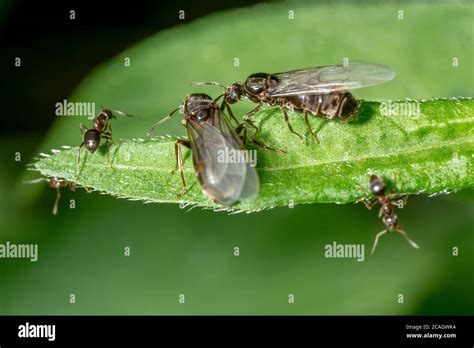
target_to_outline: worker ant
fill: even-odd
[[[53,215],[57,215],[58,209],[58,204],[61,196],[60,193],[60,189],[69,186],[72,191],[76,190],[75,189],[75,186],[70,182],[65,179],[57,178],[59,177],[53,177],[49,178],[43,177],[45,178],[40,178],[28,181],[24,181],[23,183],[28,184],[35,184],[41,182],[48,182],[50,187],[56,189],[57,193],[55,202],[52,211]]]
[[[398,217],[394,213],[394,206],[402,208],[406,205],[407,195],[403,195],[385,194],[386,190],[386,185],[380,176],[375,175],[371,175],[369,182],[369,188],[374,197],[361,200],[369,210],[378,202],[381,206],[379,215],[386,227],[386,228],[377,234],[370,254],[373,255],[377,246],[379,238],[385,234],[385,233],[394,231],[404,236],[410,245],[416,249],[420,248],[414,241],[410,239],[398,223]]]
[[[80,125],[81,133],[83,140],[78,149],[76,175],[76,182],[79,175],[79,169],[81,150],[83,146],[92,154],[98,149],[102,138],[105,139],[107,147],[107,159],[113,169],[110,159],[109,150],[112,143],[113,143],[112,134],[112,128],[110,120],[117,118],[116,116],[134,117],[125,113],[115,110],[106,109],[102,108],[99,112],[95,119],[93,121],[93,127],[89,129],[82,123]]]

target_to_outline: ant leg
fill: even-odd
[[[237,125],[239,124],[239,122],[234,115],[229,104],[227,102],[223,101],[221,105],[221,111],[225,111],[223,110],[226,109],[228,114],[232,120],[234,120]]]
[[[113,141],[111,133],[107,132],[106,132],[102,134],[102,139],[103,137],[106,141],[106,145],[107,147],[106,151],[107,155],[107,159],[111,168],[111,169],[115,169],[112,162],[110,158],[110,148],[114,141]]]
[[[255,124],[252,120],[248,119],[245,122],[251,126],[255,129],[255,133],[253,134],[256,134],[260,132],[260,130]]]
[[[82,123],[80,123],[81,136],[82,135],[89,129]]]
[[[378,217],[381,218],[382,218],[383,214],[383,210],[384,206],[382,203],[381,206],[379,210]]]
[[[259,132],[260,131],[259,129],[249,118],[253,115],[262,107],[263,103],[260,103],[252,110],[243,116],[243,120],[254,128],[256,132],[255,134]]]
[[[247,126],[245,123],[241,123],[235,130],[236,133],[239,134],[242,140],[244,147],[243,151],[246,148],[247,140],[250,140],[254,145],[264,149],[282,153],[286,153],[285,151],[278,148],[274,148],[267,145],[260,141],[256,140],[249,136],[248,135],[247,130]],[[244,132],[243,135],[240,135],[243,129]]]
[[[81,150],[84,145],[84,142],[82,142],[79,147],[78,150],[76,165],[76,176],[75,181],[76,183],[79,176],[79,172],[80,158]]]
[[[366,198],[361,200],[361,202],[365,205],[367,209],[371,210],[373,207],[378,201],[375,197],[369,198],[368,198],[366,194]]]
[[[244,123],[240,123],[235,129],[235,131],[239,136],[242,131],[243,130],[247,128],[246,124]]]
[[[57,215],[58,209],[58,204],[61,196],[60,193],[60,189],[58,188],[56,188],[57,193],[55,202],[53,208],[52,213],[53,215]]]
[[[110,138],[111,141],[113,141],[112,136],[113,132],[112,134],[112,125],[110,121],[108,123],[107,121],[106,129],[107,130],[103,131],[102,136],[104,136],[104,135],[109,138]]]
[[[363,202],[367,209],[371,210],[372,208],[378,201],[376,197],[369,197],[365,191],[365,189],[362,185],[358,184],[355,185],[360,189],[364,191],[363,193],[365,198],[360,199],[354,202],[355,203]]]
[[[255,145],[261,148],[272,151],[280,153],[285,153],[287,152],[279,148],[274,148],[267,145],[260,141],[254,139],[250,137],[247,138]]]
[[[371,255],[373,255],[377,246],[379,238],[385,234],[386,232],[387,234],[388,229],[385,229],[383,230],[376,235],[373,246],[371,251]]]
[[[290,123],[288,115],[285,107],[281,105],[280,104],[280,109],[283,111],[284,115],[285,122],[287,125],[289,129],[292,133],[296,135],[300,138],[302,143],[304,142],[304,138],[298,133],[294,131]]]
[[[407,205],[408,197],[410,196],[406,195],[403,195],[400,200],[401,200],[401,204],[402,204],[401,208],[405,207]]]
[[[401,229],[401,227],[397,225],[395,228],[395,232],[396,231],[402,235],[404,236],[407,241],[412,247],[416,249],[420,249],[420,248],[417,243],[416,243],[408,237],[408,236],[405,231]]]
[[[110,158],[110,148],[113,143],[113,142],[112,138],[108,138],[106,142],[107,148],[106,153],[107,151],[107,157],[109,164],[111,168],[111,169],[115,169],[112,162]]]
[[[241,126],[243,127],[243,136],[241,137],[243,145],[242,144],[243,148],[242,150],[244,150],[246,148],[247,142],[247,128],[246,124],[242,124]],[[239,125],[238,129],[240,127]],[[237,133],[238,134],[241,132]]]
[[[76,170],[76,176],[75,181],[77,181],[79,174],[79,173],[80,153],[82,148],[84,145],[84,140],[83,140],[78,149],[77,161]],[[82,123],[80,123],[81,136],[83,137],[84,133],[89,129]]]
[[[190,142],[182,139],[177,139],[176,143],[175,144],[175,155],[176,161],[175,168],[170,171],[171,174],[174,174],[178,168],[179,167],[178,156],[178,152],[180,149],[178,151],[177,145],[178,144],[182,145],[188,148],[188,149],[192,148],[190,146]]]
[[[224,95],[225,97],[225,93],[221,94],[213,100],[217,103],[219,99],[223,97]],[[223,105],[220,106],[222,112],[224,109]]]
[[[176,166],[177,168],[176,168],[171,172],[173,173],[175,172],[178,167],[180,172],[183,188],[182,192],[178,193],[177,196],[179,197],[183,195],[187,192],[186,188],[186,184],[184,176],[183,162],[182,153],[180,145],[183,145],[189,148],[190,148],[190,144],[189,141],[181,140],[183,139],[178,139],[175,143]]]
[[[71,191],[75,192],[76,187],[76,183],[74,182],[69,182],[69,187]]]
[[[305,122],[309,129],[313,139],[316,144],[320,143],[319,142],[318,139],[313,130],[309,122],[308,115],[307,111],[306,113],[305,111]]]

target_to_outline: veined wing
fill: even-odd
[[[241,200],[255,198],[259,190],[259,180],[256,170],[247,163],[241,156],[241,142],[238,136],[229,125],[218,109],[215,109],[208,122],[198,122],[190,119],[187,127],[192,149],[193,161],[196,173],[200,182],[203,192],[215,201],[224,205],[231,205]]]
[[[246,144],[243,144],[241,138],[235,131],[224,116],[219,110],[219,128],[226,139],[233,138],[233,146],[241,150],[242,156],[247,156],[244,160],[246,171],[245,182],[243,186],[241,191],[239,200],[248,200],[255,199],[258,195],[260,188],[260,183],[258,174],[255,168],[256,161],[252,167],[250,164],[250,152],[246,148]]]
[[[269,93],[272,97],[296,95],[307,94],[325,94],[336,91],[342,91],[360,88],[383,83],[392,80],[396,74],[391,68],[383,65],[355,61],[345,65],[337,65],[314,67],[286,72],[271,74],[278,79],[277,83],[270,87]]]

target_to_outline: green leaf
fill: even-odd
[[[363,101],[357,121],[345,124],[338,122],[312,118],[311,122],[319,137],[321,144],[313,144],[301,114],[293,113],[289,115],[296,132],[307,134],[303,145],[296,136],[288,131],[279,108],[265,109],[255,116],[255,120],[261,131],[257,136],[258,140],[285,150],[285,154],[258,149],[257,166],[261,181],[261,189],[258,199],[237,204],[231,209],[242,210],[259,210],[286,205],[306,203],[348,203],[363,198],[368,193],[367,182],[371,174],[381,175],[390,185],[392,192],[435,194],[452,192],[472,186],[474,181],[472,162],[474,150],[474,100],[467,98],[451,98],[426,101],[408,101],[392,102],[392,106],[405,107],[405,112],[399,111],[397,115],[385,116],[382,108],[389,104]],[[149,140],[137,139],[120,141],[110,147],[113,169],[107,159],[105,145],[94,155],[83,153],[78,184],[120,197],[149,202],[164,202],[213,208],[220,207],[203,195],[195,176],[189,152],[185,152],[185,176],[191,191],[181,197],[176,196],[182,190],[179,174],[169,174],[175,165],[174,138],[160,138]],[[60,151],[39,161],[33,166],[45,176],[58,176],[73,181],[75,177],[77,148]],[[408,116],[407,106],[420,113]]]

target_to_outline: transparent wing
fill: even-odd
[[[210,120],[206,122],[198,122],[190,120],[188,124],[188,134],[190,139],[195,170],[204,193],[214,200],[225,205],[231,205],[241,200],[255,198],[259,190],[259,182],[256,170],[240,158],[238,158],[241,148],[241,142],[238,136],[219,113],[221,112],[217,108],[212,115]]]
[[[257,171],[254,166],[250,166],[249,158],[248,156],[245,162],[244,160],[245,170],[246,170],[245,181],[241,191],[239,201],[255,199],[258,195],[260,188],[260,184],[259,177]],[[245,151],[245,155],[249,156],[248,150],[245,150],[245,144],[243,144],[241,138],[235,131],[218,109],[219,113],[219,128],[226,139],[233,139],[232,143],[235,148]]]
[[[335,91],[341,91],[360,88],[368,86],[380,84],[391,80],[396,76],[395,72],[387,66],[356,61],[350,63],[346,66],[342,65],[336,65],[306,68],[304,69],[272,74],[279,81],[275,85],[270,87],[269,94],[274,97],[307,94],[326,94]]]

